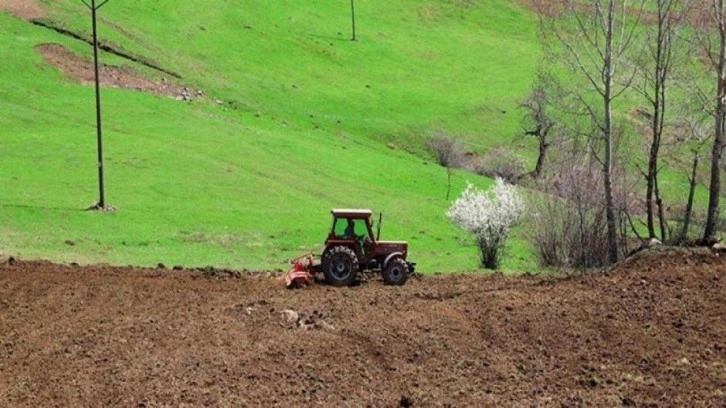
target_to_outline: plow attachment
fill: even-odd
[[[286,287],[290,289],[295,288],[303,287],[313,283],[315,268],[315,262],[314,257],[311,252],[310,254],[299,257],[291,261],[293,265],[289,272],[285,275],[285,281]]]

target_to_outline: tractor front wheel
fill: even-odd
[[[400,256],[390,260],[382,272],[382,276],[385,283],[389,285],[403,285],[406,281],[408,277],[409,273],[408,265]]]
[[[324,259],[323,272],[327,283],[333,286],[350,286],[354,281],[358,271],[358,258],[352,249],[344,246],[337,246],[326,252]]]

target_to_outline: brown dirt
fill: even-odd
[[[35,261],[0,265],[0,406],[294,406],[315,404],[329,406],[724,406],[726,399],[726,260],[715,255],[672,252],[639,256],[609,273],[572,278],[520,277],[462,275],[413,279],[403,287],[387,287],[374,280],[353,288],[334,288],[321,285],[294,291],[285,290],[279,279],[265,277],[211,278],[201,272],[127,268],[62,266]],[[283,323],[279,317],[284,309],[293,309],[302,316],[302,323]]]
[[[154,93],[154,94],[174,97],[178,99],[191,98],[197,98],[203,95],[198,91],[193,92],[185,87],[166,80],[162,81],[154,81],[141,76],[128,66],[112,66],[101,64],[100,69],[101,86],[130,89]],[[79,57],[61,45],[49,43],[36,46],[38,50],[48,62],[63,72],[66,76],[83,84],[93,84],[95,76],[93,62]]]
[[[44,7],[34,0],[0,0],[0,11],[5,11],[13,15],[22,19],[29,20],[46,17],[46,15]]]

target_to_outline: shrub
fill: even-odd
[[[515,186],[505,183],[502,178],[497,178],[493,187],[486,191],[482,191],[470,184],[448,210],[447,215],[453,223],[473,235],[476,241],[481,257],[482,267],[495,270],[499,265],[501,253],[511,229],[521,218],[525,210],[524,202],[521,198]]]
[[[582,269],[607,265],[608,255],[607,224],[605,212],[602,175],[599,169],[587,165],[575,164],[562,169],[557,175],[544,178],[540,186],[543,193],[529,204],[532,209],[531,218],[532,227],[529,231],[529,238],[538,255],[539,265],[546,267],[570,267]],[[617,193],[619,202],[622,195]]]
[[[511,184],[516,184],[525,172],[525,161],[511,150],[500,147],[489,152],[475,163],[472,170],[481,175],[493,178],[499,177]]]
[[[438,164],[449,169],[463,167],[465,160],[465,153],[463,148],[456,138],[441,134],[439,134],[428,139],[426,143],[428,148],[434,155]]]

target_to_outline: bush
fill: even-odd
[[[458,226],[473,235],[480,251],[482,267],[495,270],[499,265],[501,253],[511,229],[521,218],[525,209],[524,202],[517,191],[516,187],[510,184],[506,184],[502,178],[497,178],[494,186],[485,192],[469,184],[460,197],[452,204],[447,213],[451,221]]]
[[[427,139],[427,146],[434,155],[438,164],[447,168],[458,168],[463,167],[465,160],[465,153],[463,148],[459,142],[455,138],[444,135],[437,135]]]
[[[492,178],[500,177],[511,184],[516,184],[525,172],[525,161],[511,150],[500,147],[489,152],[475,163],[472,170],[477,173]]]
[[[542,181],[541,189],[545,194],[539,196],[530,204],[532,208],[531,219],[533,226],[530,230],[529,238],[538,255],[539,265],[546,267],[562,267],[585,268],[599,267],[607,264],[608,255],[607,224],[605,211],[602,176],[600,170],[584,165],[575,165],[565,169],[555,176],[549,176]]]

